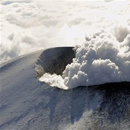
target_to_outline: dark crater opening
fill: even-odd
[[[44,50],[36,62],[35,69],[37,77],[39,78],[45,73],[56,74],[61,75],[62,73],[65,69],[66,65],[71,63],[73,58],[75,57],[75,52],[73,48],[74,47],[55,47],[57,48],[52,48]]]

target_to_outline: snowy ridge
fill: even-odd
[[[130,109],[129,104],[130,106],[130,89],[129,87],[130,83],[125,82],[123,83],[119,83],[107,84],[98,86],[84,87],[79,87],[71,90],[65,91],[57,88],[53,88],[43,82],[39,82],[35,74],[35,64],[37,59],[41,55],[42,51],[36,53],[22,57],[23,58],[18,58],[12,62],[11,60],[6,64],[0,68],[0,99],[2,99],[0,102],[0,129],[3,130],[42,130],[40,129],[47,130],[52,130],[56,129],[61,130],[70,130],[74,129],[77,130],[81,129],[86,130],[92,129],[93,130],[102,130],[100,129],[106,130],[110,129],[121,130],[125,130],[129,128],[129,124],[130,120],[129,115]]]

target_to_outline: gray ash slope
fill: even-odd
[[[20,57],[0,66],[0,130],[62,130],[81,130],[79,129],[88,130],[126,130],[130,129],[130,82],[114,83],[108,84],[95,86],[85,87],[79,87],[66,91],[56,88],[51,87],[47,84],[43,82],[38,81],[36,75],[35,68],[35,64],[40,55],[43,51],[39,51],[22,57]]]

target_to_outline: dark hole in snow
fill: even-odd
[[[61,75],[64,70],[66,66],[67,65],[71,63],[73,58],[75,57],[75,52],[73,48],[74,47],[55,47],[57,48],[52,48],[44,50],[42,54],[40,56],[36,62],[35,69],[38,79],[39,78],[45,73],[56,74]]]

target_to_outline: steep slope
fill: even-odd
[[[73,130],[71,129],[78,130],[82,129],[85,130],[126,130],[130,128],[130,87],[130,83],[125,82],[123,83],[117,83],[101,85],[100,86],[80,87],[76,88],[66,91],[56,88],[51,87],[45,83],[37,80],[35,69],[35,64],[40,55],[43,51],[39,51],[10,61],[0,66],[0,130],[62,130]]]

